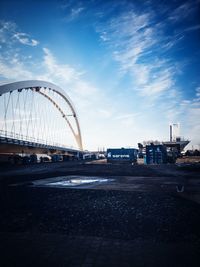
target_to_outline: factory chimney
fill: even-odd
[[[179,140],[180,142],[180,123],[170,123],[170,142],[175,142]]]
[[[172,142],[172,124],[170,124],[170,142]]]

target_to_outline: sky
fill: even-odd
[[[15,81],[33,79],[38,79],[48,81],[60,86],[71,98],[77,110],[81,127],[84,149],[95,150],[99,148],[118,147],[137,147],[137,143],[147,140],[169,140],[169,123],[181,123],[180,135],[192,141],[188,147],[199,148],[200,144],[200,18],[200,0],[183,1],[173,0],[98,1],[92,0],[77,1],[69,0],[42,0],[1,0],[0,7],[0,81]]]

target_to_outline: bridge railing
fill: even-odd
[[[42,144],[48,146],[57,147],[61,147],[65,148],[76,149],[72,146],[67,146],[62,144],[41,139],[32,137],[25,135],[17,133],[11,132],[0,130],[0,138],[3,139],[5,138],[6,141],[6,139],[9,140],[9,139],[18,140],[24,142],[28,142]]]

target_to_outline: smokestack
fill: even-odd
[[[172,142],[172,125],[170,123],[170,142]]]

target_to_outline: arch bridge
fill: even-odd
[[[49,82],[37,80],[27,80],[0,85],[0,153],[38,153],[51,154],[55,153],[64,154],[81,152],[83,150],[81,132],[77,113],[73,104],[69,97],[61,88],[54,84]]]

